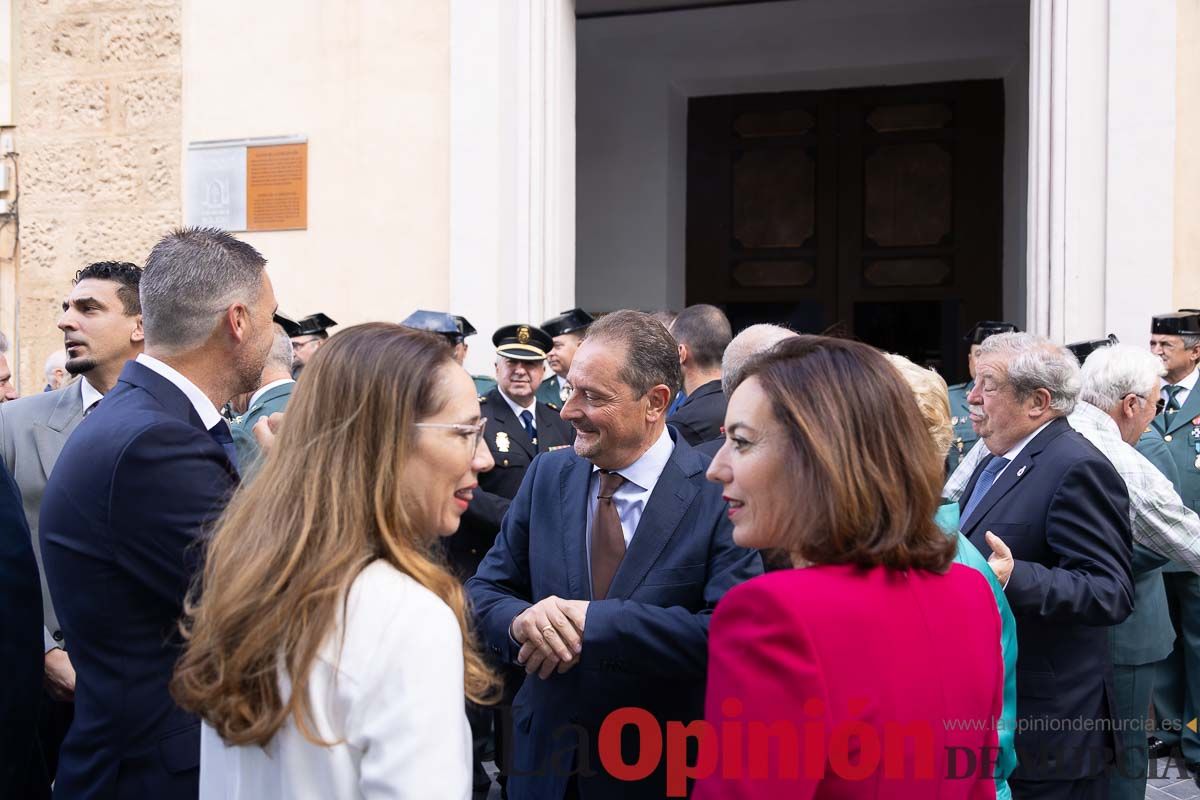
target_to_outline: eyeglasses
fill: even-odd
[[[476,424],[458,423],[415,423],[415,428],[450,429],[465,437],[472,436],[472,442],[471,453],[475,452],[483,438],[488,418],[483,418]]]

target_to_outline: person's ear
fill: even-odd
[[[241,343],[248,337],[250,324],[250,315],[248,307],[242,303],[234,303],[226,310],[226,323],[236,343]]]
[[[144,341],[143,318],[140,313],[135,316],[135,326],[130,336],[130,341],[133,343],[141,343]]]
[[[1038,388],[1030,395],[1030,404],[1029,408],[1031,416],[1039,417],[1047,413],[1051,410],[1051,405],[1052,399],[1048,390],[1044,388]]]
[[[683,344],[678,344],[677,347],[680,365],[686,364],[690,356],[689,351],[687,346]]]
[[[1125,397],[1122,401],[1122,416],[1126,419],[1132,419],[1136,416],[1138,409],[1139,399],[1136,395],[1130,394]]]
[[[655,421],[660,416],[666,413],[671,401],[671,393],[667,385],[659,384],[649,390],[646,395],[648,402],[647,417],[649,421]]]

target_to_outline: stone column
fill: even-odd
[[[1030,330],[1063,342],[1117,333],[1123,341],[1140,342],[1147,336],[1149,316],[1170,306],[1173,244],[1172,200],[1174,172],[1175,0],[1032,0],[1031,7],[1027,322]]]
[[[471,0],[451,0],[451,186],[450,311],[466,316],[480,330],[467,361],[471,371],[492,373],[491,332],[501,324],[520,321],[536,324],[574,304],[575,148],[575,18],[571,0],[518,0],[496,4],[480,4]]]
[[[181,49],[180,0],[18,0],[14,14],[16,146],[20,170],[20,259],[17,273],[19,373],[23,395],[41,390],[43,360],[63,339],[54,325],[75,271],[91,261],[118,260],[143,263],[153,243],[180,222]]]

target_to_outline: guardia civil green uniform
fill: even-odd
[[[1200,768],[1200,734],[1186,726],[1200,715],[1200,576],[1173,562],[1162,570],[1171,618],[1178,636],[1172,654],[1158,664],[1155,680],[1154,703],[1156,716],[1161,722],[1159,735],[1166,744],[1180,746],[1185,761],[1195,774]],[[1186,506],[1200,512],[1200,382],[1196,368],[1179,383],[1163,387],[1164,407],[1151,426],[1160,435],[1178,471],[1181,498]],[[1152,334],[1175,336],[1200,336],[1200,313],[1180,312],[1153,317]],[[1182,403],[1178,402],[1176,386],[1190,384],[1191,388]]]
[[[974,378],[966,382],[954,384],[948,387],[951,421],[954,436],[947,458],[948,474],[952,474],[966,454],[970,451],[979,438],[970,421],[967,398],[974,387]],[[970,346],[981,344],[986,338],[999,333],[1014,332],[1018,330],[1016,325],[1006,322],[985,320],[976,324],[963,339]]]
[[[272,387],[253,399],[245,413],[234,418],[230,425],[232,438],[236,448],[239,462],[238,466],[243,483],[256,473],[260,465],[261,459],[260,449],[253,435],[253,429],[260,419],[267,418],[272,414],[285,412],[295,384],[294,379]]]
[[[576,334],[582,336],[594,319],[589,313],[577,307],[565,311],[558,315],[547,320],[542,324],[541,329],[553,339],[566,334]],[[569,395],[570,390],[564,379],[556,373],[551,372],[550,376],[544,379],[537,390],[536,399],[555,408],[560,408]]]

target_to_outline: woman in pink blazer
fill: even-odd
[[[708,477],[723,484],[737,543],[746,547],[786,549],[795,568],[758,577],[730,591],[716,607],[710,629],[706,717],[720,745],[710,774],[696,785],[694,798],[991,798],[1004,686],[999,615],[990,588],[978,571],[953,563],[956,543],[935,525],[943,461],[928,434],[909,388],[878,351],[855,342],[800,335],[784,341],[745,368],[730,399],[725,423],[726,441],[709,468]]]

